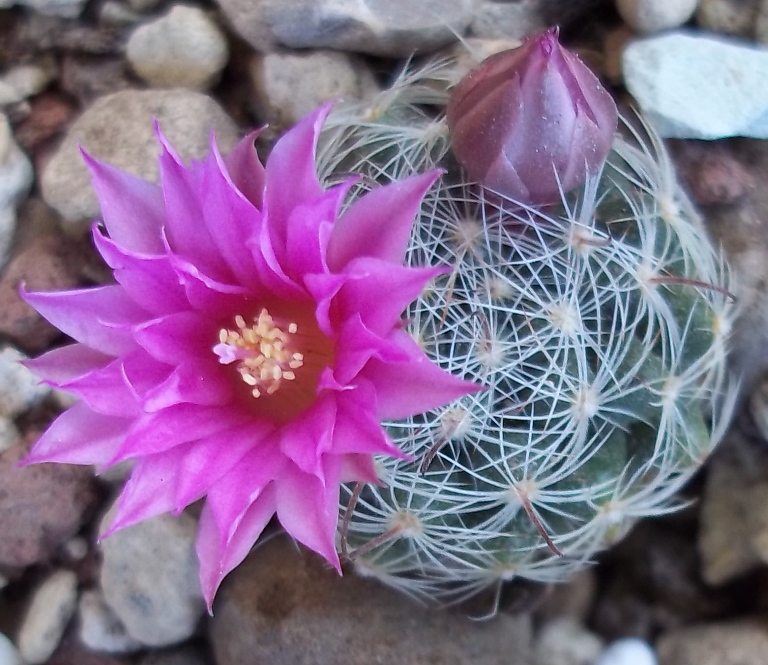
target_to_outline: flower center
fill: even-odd
[[[212,348],[219,359],[219,363],[227,365],[237,362],[236,368],[243,382],[250,387],[252,396],[259,399],[263,394],[272,395],[286,382],[296,380],[295,370],[304,367],[304,354],[293,349],[298,327],[297,322],[290,322],[281,326],[276,323],[266,308],[262,308],[259,314],[249,323],[240,314],[234,317],[236,329],[221,328],[219,332],[219,343]]]

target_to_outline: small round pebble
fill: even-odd
[[[43,400],[50,392],[50,388],[40,383],[39,379],[27,368],[19,363],[27,358],[11,346],[0,349],[0,416],[7,418],[13,418],[23,413]]]
[[[653,649],[647,642],[638,638],[625,638],[616,641],[609,645],[598,658],[594,661],[594,665],[659,665],[657,657]]]
[[[34,593],[29,608],[19,631],[18,643],[21,656],[28,663],[33,665],[46,662],[57,648],[73,614],[77,603],[77,578],[74,572],[66,570],[59,570],[46,579]]]
[[[699,0],[616,0],[616,8],[620,15],[629,26],[638,32],[645,34],[650,34],[678,27],[684,24],[690,19],[697,7]]]
[[[4,634],[0,632],[0,665],[23,665],[23,662],[19,653],[12,641]]]

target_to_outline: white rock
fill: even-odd
[[[641,33],[654,33],[681,26],[691,18],[698,5],[698,0],[615,0],[617,10],[626,23],[635,30]]]
[[[88,0],[0,0],[0,8],[8,8],[14,5],[18,5],[25,6],[43,15],[56,16],[67,18],[75,18],[79,16],[84,6]]]
[[[19,631],[18,644],[20,654],[24,660],[32,665],[45,662],[53,653],[59,645],[62,636],[74,612],[77,601],[77,577],[72,571],[60,570],[51,575],[33,594],[31,603]]]
[[[24,665],[21,656],[12,641],[4,634],[0,632],[0,665]]]
[[[64,140],[44,168],[41,177],[41,187],[44,200],[68,221],[89,221],[98,215],[99,205],[90,183],[90,176],[78,148],[83,147],[92,155],[118,168],[154,182],[158,181],[158,146],[152,122],[156,118],[163,132],[183,159],[203,158],[209,152],[211,131],[215,133],[218,145],[224,154],[233,147],[240,135],[234,123],[220,106],[208,96],[191,90],[177,89],[173,90],[127,90],[100,97],[70,127]]]
[[[609,645],[594,663],[594,665],[658,665],[658,660],[654,651],[648,643],[638,638],[625,638],[616,641]]]
[[[25,197],[31,186],[34,178],[33,168],[29,160],[14,140],[9,123],[5,115],[0,112],[0,271],[9,258],[9,251],[16,225],[16,206]]]
[[[548,26],[542,15],[542,4],[536,0],[523,0],[511,3],[505,2],[496,2],[492,0],[482,0],[476,10],[469,31],[473,37],[485,39],[521,39],[526,36],[545,30]]]
[[[603,648],[603,641],[597,636],[585,628],[581,623],[569,618],[559,618],[551,621],[544,625],[537,637],[534,649],[534,665],[590,665],[601,652]]]
[[[633,42],[628,45],[623,56],[623,74],[626,87],[635,98],[642,110],[663,137],[676,138],[714,139],[736,136],[768,139],[768,50],[748,46],[736,41],[678,32],[674,32]]]
[[[13,418],[23,413],[43,400],[50,392],[50,388],[40,383],[39,379],[29,370],[19,363],[27,357],[13,347],[5,347],[0,350],[0,416],[7,418]]]
[[[204,611],[204,603],[200,589],[197,554],[195,550],[196,520],[185,513],[176,518],[166,514],[140,523],[118,532],[103,541],[101,545],[103,556],[100,578],[104,598],[131,637],[145,645],[157,647],[177,643],[190,637]],[[102,532],[111,519],[111,510],[102,524]]]
[[[101,592],[96,590],[89,590],[82,594],[78,608],[78,635],[81,642],[91,650],[110,653],[131,653],[142,649],[143,645],[128,634],[125,627],[106,602]]]
[[[11,419],[0,416],[0,454],[11,447],[19,441],[20,435],[15,425]]]
[[[42,91],[52,81],[56,74],[55,63],[51,60],[43,65],[35,64],[26,64],[13,67],[0,76],[0,106],[18,103]]]
[[[260,119],[269,123],[271,127],[282,129],[289,127],[321,103],[330,99],[341,98],[348,100],[360,99],[379,91],[374,76],[366,63],[356,56],[338,51],[322,50],[306,51],[282,51],[263,55],[255,54],[249,63],[249,73],[253,88],[253,110]]]
[[[217,82],[229,56],[227,40],[216,24],[199,8],[175,4],[167,14],[149,23],[140,26],[131,35],[128,41],[126,55],[131,66],[138,76],[154,87],[162,88],[179,87],[203,90]]]

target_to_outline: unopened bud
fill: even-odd
[[[573,54],[560,46],[557,28],[527,39],[520,47],[491,56],[463,78],[454,88],[447,110],[447,119],[451,132],[453,153],[470,177],[487,188],[526,204],[545,204],[559,200],[560,190],[567,191],[583,183],[588,174],[597,172],[603,165],[610,149],[617,126],[618,114],[614,100],[592,72]]]

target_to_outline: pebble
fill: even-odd
[[[0,107],[20,102],[43,91],[51,81],[55,78],[56,72],[55,62],[51,59],[47,59],[43,64],[24,64],[13,67],[0,76]]]
[[[528,614],[500,614],[487,621],[473,621],[461,612],[424,607],[373,580],[348,573],[341,577],[316,554],[302,550],[287,538],[275,538],[259,546],[226,580],[218,593],[209,627],[216,665],[287,665],[308,664],[319,665],[389,663],[400,665],[463,665],[529,665],[531,657],[531,620]]]
[[[98,216],[99,205],[90,183],[90,175],[80,155],[79,146],[92,155],[116,167],[154,182],[158,181],[157,142],[153,128],[153,119],[157,119],[162,130],[183,159],[203,158],[209,152],[211,131],[215,132],[218,145],[223,154],[232,148],[239,137],[237,127],[218,103],[202,93],[180,89],[168,90],[126,90],[99,98],[72,124],[59,148],[44,167],[41,178],[43,199],[69,221],[89,221]]]
[[[175,4],[166,14],[137,28],[129,37],[126,48],[127,59],[137,75],[151,86],[156,88],[177,87],[205,91],[217,82],[229,57],[229,48],[224,34],[201,8]]]
[[[252,110],[259,119],[269,124],[271,129],[278,132],[291,126],[307,113],[324,101],[337,98],[356,100],[375,94],[378,90],[375,78],[369,66],[359,56],[331,50],[314,50],[310,51],[284,51],[253,55],[247,71],[253,88]]]
[[[603,649],[603,641],[597,636],[585,628],[580,622],[567,618],[553,620],[545,624],[537,636],[534,651],[534,665],[591,665],[600,654]]]
[[[16,349],[6,346],[0,350],[0,417],[12,419],[31,409],[47,397],[50,392],[50,388],[40,383],[39,379],[28,369],[21,364],[27,357]]]
[[[24,665],[21,656],[12,641],[4,634],[0,632],[0,665]]]
[[[615,0],[616,8],[621,16],[628,25],[639,33],[650,34],[678,27],[687,22],[692,16],[697,7],[699,0]]]
[[[10,418],[0,417],[0,455],[18,442],[20,438],[20,435],[14,423]]]
[[[19,651],[23,659],[31,665],[43,663],[54,653],[74,612],[77,601],[77,577],[72,571],[58,570],[46,579],[33,594],[30,605],[20,627],[18,641]]]
[[[753,35],[757,5],[762,0],[699,0],[699,6],[696,12],[696,22],[702,28],[710,31],[723,33],[735,36],[749,38]]]
[[[171,645],[189,638],[204,612],[204,604],[199,584],[198,562],[195,547],[197,521],[185,513],[175,518],[166,514],[144,521],[111,535],[101,543],[102,559],[100,582],[105,601],[124,626],[129,636],[144,645],[156,647]],[[111,519],[111,510],[102,521],[102,533]]]
[[[636,638],[624,638],[614,642],[607,647],[594,662],[593,665],[658,665],[658,660],[653,649],[646,641]]]
[[[768,138],[768,78],[764,75],[768,64],[768,51],[710,36],[674,32],[632,42],[623,53],[624,84],[663,138],[678,138],[715,139],[734,136]]]
[[[143,649],[143,644],[129,635],[125,627],[107,603],[99,590],[87,590],[81,596],[78,607],[78,635],[80,642],[90,649],[101,652],[112,653],[131,653]]]
[[[415,51],[429,52],[455,40],[455,35],[463,33],[472,20],[475,7],[475,0],[357,0],[216,0],[233,28],[257,51],[266,52],[274,50],[280,45],[291,48],[328,48],[395,58],[411,56]]]
[[[34,179],[34,175],[31,163],[14,139],[8,119],[4,114],[0,113],[0,271],[5,266],[9,258],[10,247],[16,227],[16,207],[29,191]]]
[[[660,665],[765,665],[768,652],[768,617],[746,617],[735,620],[694,625],[676,629],[661,636],[657,643],[657,652]]]
[[[84,520],[96,502],[97,497],[91,472],[88,467],[54,464],[40,464],[19,468],[18,463],[26,454],[37,435],[34,431],[28,431],[22,440],[0,455],[0,560],[0,564],[12,567],[22,567],[48,560],[57,549],[78,532]]]

